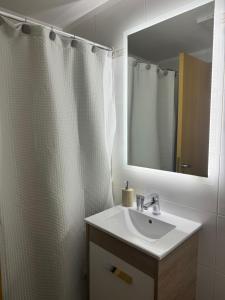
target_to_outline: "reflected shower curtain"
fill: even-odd
[[[133,91],[129,93],[131,98],[130,113],[130,143],[129,147],[130,151],[130,158],[131,164],[146,167],[157,168],[160,164],[159,143],[157,131],[158,131],[157,122],[157,67],[153,64],[151,69],[147,71],[145,62],[136,64],[136,59],[130,58],[129,62],[130,72],[130,81],[132,78],[133,84],[129,84]]]
[[[176,140],[175,142],[176,136],[176,106],[175,102],[177,101],[175,97],[175,71],[166,71],[165,75],[161,70],[158,75],[158,108],[157,112],[158,128],[158,132],[160,152],[160,169],[170,171],[175,171],[175,153],[176,149],[175,148]]]
[[[174,91],[174,84],[175,72],[169,70],[166,76],[158,70],[158,66],[153,64],[149,65],[145,63],[137,63],[137,59],[129,56],[128,63],[128,126],[129,130],[128,143],[129,147],[128,160],[129,164],[145,167],[167,170],[173,170],[174,164],[175,130],[175,114]]]
[[[112,96],[112,83],[111,54],[101,49],[93,50],[91,45],[80,43],[71,48],[71,40],[56,35],[56,40],[49,39],[49,30],[34,26],[30,26],[31,32],[23,33],[20,25],[11,24],[5,19],[1,19],[0,26],[0,137],[0,206],[1,228],[0,236],[1,268],[4,284],[4,300],[77,300],[84,299],[83,290],[85,267],[85,231],[83,218],[112,206],[111,169],[111,156],[113,136],[115,127],[115,111]]]

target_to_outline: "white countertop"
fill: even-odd
[[[157,223],[161,221],[171,227],[173,226],[173,229],[159,238],[155,239],[148,238],[139,232],[132,222],[129,210],[137,211],[135,208],[128,208],[120,206],[116,206],[85,219],[86,223],[100,230],[105,232],[114,237],[134,247],[159,260],[165,257],[177,247],[201,228],[202,224],[164,212],[163,210],[159,216],[157,216],[152,214],[151,209],[143,212],[137,212],[144,215],[138,215],[139,219],[143,217],[146,219],[146,216]]]

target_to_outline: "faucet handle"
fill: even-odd
[[[151,196],[153,204],[153,214],[155,215],[159,215],[161,214],[160,210],[159,195],[158,193],[154,193],[152,194],[151,195]]]
[[[153,193],[151,194],[150,195],[150,196],[152,200],[152,201],[157,202],[159,202],[159,194],[157,193]]]

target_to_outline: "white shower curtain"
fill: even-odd
[[[85,254],[84,243],[85,239],[83,218],[112,206],[111,177],[110,173],[112,144],[115,127],[115,112],[112,94],[112,80],[111,53],[100,49],[92,52],[92,45],[78,43],[75,48],[71,47],[70,40],[57,35],[55,40],[49,39],[49,30],[32,25],[30,34],[26,34],[21,31],[21,25],[16,26],[3,18],[0,27],[0,155],[0,167],[1,269],[4,285],[4,300],[79,300],[84,298],[82,286],[84,282],[84,268]]]
[[[129,130],[128,145],[128,163],[132,165],[172,171],[174,162],[175,128],[175,114],[174,91],[174,84],[175,72],[169,70],[167,76],[158,71],[158,66],[153,64],[149,65],[145,63],[137,62],[137,58],[129,57],[128,62],[128,126]]]

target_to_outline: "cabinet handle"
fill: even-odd
[[[191,164],[183,163],[181,163],[181,168],[191,168]]]
[[[110,270],[112,274],[113,274],[117,277],[123,281],[127,284],[132,284],[133,280],[133,278],[125,272],[114,266],[112,266]]]

